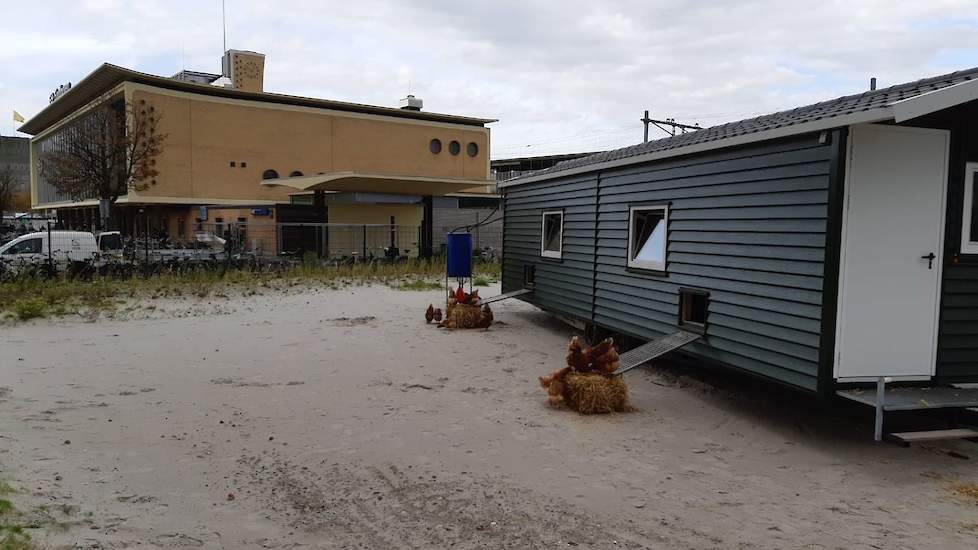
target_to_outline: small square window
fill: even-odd
[[[242,168],[246,168],[247,167],[247,163],[243,161],[240,163],[240,167]]]
[[[680,289],[679,314],[679,326],[687,330],[701,334],[705,334],[708,313],[709,293],[703,290],[685,289]]]
[[[978,163],[968,163],[965,175],[965,184],[962,219],[963,223],[961,251],[962,254],[978,254]]]
[[[236,165],[235,161],[230,161],[229,165],[231,166],[229,167],[235,167]]]
[[[563,211],[549,211],[542,214],[542,230],[541,257],[561,259],[562,255]]]
[[[668,206],[636,206],[630,208],[629,215],[628,267],[660,271],[666,271],[666,261],[668,221]]]

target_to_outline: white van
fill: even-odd
[[[89,261],[97,258],[99,249],[95,236],[88,232],[56,230],[24,234],[0,247],[0,260],[14,266],[19,265],[38,264],[48,259],[50,253],[51,259],[58,263]]]
[[[124,242],[120,231],[104,231],[96,234],[96,239],[100,253],[104,257],[122,257],[124,249]]]

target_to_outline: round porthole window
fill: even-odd
[[[478,156],[479,148],[477,144],[473,142],[467,143],[467,152],[468,156],[473,157]]]
[[[429,144],[429,149],[431,153],[435,154],[439,154],[442,149],[442,142],[438,139],[432,139]]]
[[[460,153],[461,149],[460,143],[457,141],[451,141],[449,145],[449,152],[453,155],[457,155]]]

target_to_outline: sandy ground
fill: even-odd
[[[518,300],[500,303],[490,331],[447,332],[423,324],[422,310],[442,294],[364,287],[345,290],[298,289],[259,296],[161,302],[114,320],[41,321],[0,330],[0,469],[8,483],[25,491],[13,497],[20,509],[47,508],[62,528],[38,530],[34,536],[54,548],[457,548],[975,548],[978,543],[978,503],[953,491],[958,484],[978,482],[978,447],[966,441],[904,449],[872,443],[867,425],[824,413],[792,393],[767,385],[722,378],[710,384],[668,365],[626,375],[638,413],[590,417],[549,409],[535,378],[561,365],[570,329]]]

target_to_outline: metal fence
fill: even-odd
[[[38,231],[28,232],[19,231],[10,235],[6,243],[0,242],[0,279],[27,274],[49,275],[64,272],[126,274],[141,266],[154,270],[204,267],[208,265],[278,266],[299,261],[320,260],[338,264],[381,261],[395,261],[418,257],[421,231],[419,226],[286,223],[198,223],[175,229],[173,237],[165,227],[145,228],[131,235],[113,231],[95,233],[69,230],[51,222]]]
[[[195,224],[194,240],[218,241],[227,252],[263,257],[297,256],[304,257],[313,256],[332,260],[345,259],[351,260],[379,258],[391,259],[417,257],[419,253],[421,231],[419,226],[286,223],[252,223],[230,222]]]
[[[142,256],[152,262],[152,255],[172,256],[183,250],[187,254],[219,254],[227,256],[248,256],[258,258],[273,258],[290,257],[356,261],[362,259],[396,259],[419,256],[420,227],[399,225],[330,224],[304,223],[252,223],[237,221],[223,222],[202,222],[179,226],[136,227],[136,234],[120,236],[129,255]]]
[[[421,228],[417,226],[378,224],[250,223],[233,221],[225,223],[214,222],[192,223],[185,226],[171,226],[143,227],[137,223],[134,233],[114,231],[90,233],[100,244],[101,251],[125,250],[129,256],[175,255],[177,250],[200,254],[217,253],[255,256],[264,258],[285,256],[314,257],[330,259],[408,258],[419,256]],[[45,255],[78,241],[78,235],[73,236],[61,225],[50,221],[40,227],[0,228],[0,246],[29,234],[38,233],[30,242],[41,239]]]

